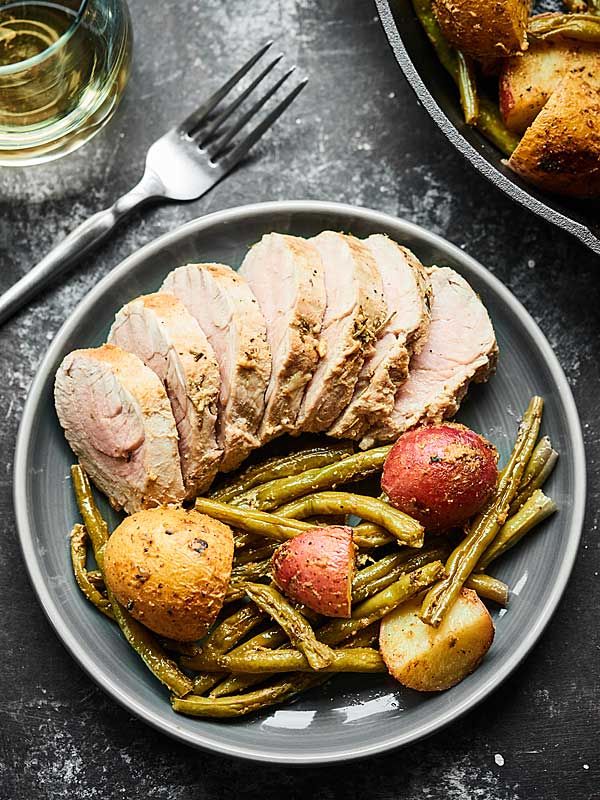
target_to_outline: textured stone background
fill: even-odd
[[[396,66],[369,0],[212,0],[130,1],[136,38],[134,70],[124,103],[111,125],[81,151],[55,164],[21,172],[3,169],[0,173],[0,289],[6,288],[76,224],[108,204],[138,179],[146,146],[269,37],[312,78],[309,87],[248,164],[197,203],[154,208],[131,220],[113,241],[85,260],[77,271],[0,331],[0,432],[2,447],[0,478],[0,608],[0,798],[187,798],[260,797],[264,800],[339,797],[516,800],[600,797],[599,613],[600,555],[598,542],[600,430],[598,417],[600,277],[598,259],[569,237],[513,205],[479,176],[451,148],[419,105]],[[500,277],[529,309],[553,345],[572,385],[584,425],[590,476],[588,511],[581,552],[562,604],[539,645],[512,678],[484,704],[450,728],[418,746],[352,766],[297,770],[235,762],[187,749],[155,733],[105,697],[69,657],[49,627],[30,588],[17,544],[11,501],[12,459],[16,432],[28,387],[49,341],[83,295],[124,256],[166,231],[205,212],[254,201],[307,198],[337,200],[363,205],[408,218],[458,243]]]

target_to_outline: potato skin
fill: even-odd
[[[494,636],[494,626],[489,612],[474,591],[463,588],[455,604],[437,629],[422,622],[418,617],[422,599],[416,598],[402,605],[382,619],[379,639],[380,651],[388,669],[395,679],[405,686],[418,691],[441,691],[453,687],[476,669],[491,646]]]
[[[571,70],[587,70],[594,74],[600,74],[600,49],[598,45],[561,37],[547,41],[532,41],[526,53],[509,58],[504,61],[499,81],[500,110],[507,128],[517,133],[523,133],[541,110],[566,73]]]
[[[527,49],[527,40],[526,31],[529,8],[529,0],[453,0],[433,0],[433,10],[445,38],[457,48],[476,59],[487,63]]]
[[[109,538],[104,554],[104,570],[106,583],[118,600],[134,617],[156,633],[181,641],[192,641],[204,635],[220,611],[230,577],[234,548],[232,531],[229,527],[196,511],[170,507],[160,507],[132,514],[123,521]]]
[[[597,77],[582,68],[567,73],[525,134],[508,162],[509,167],[524,179],[549,192],[578,197],[594,197],[600,195],[600,86]]]
[[[274,580],[283,592],[292,600],[302,603],[317,613],[330,617],[347,618],[351,617],[351,591],[355,556],[352,529],[346,526],[327,526],[306,531],[280,546],[272,557],[272,569]]]
[[[427,530],[440,531],[460,525],[476,514],[490,497],[496,485],[498,473],[497,466],[498,455],[493,445],[465,426],[455,423],[443,423],[439,425],[423,426],[412,429],[399,438],[387,457],[383,470],[382,487],[388,496],[391,504],[418,520]]]

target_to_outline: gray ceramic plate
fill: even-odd
[[[576,555],[584,513],[585,463],[580,427],[571,392],[551,348],[529,315],[501,283],[460,249],[415,225],[376,212],[332,203],[290,202],[254,205],[220,212],[190,223],[144,247],[117,267],[83,300],[51,345],[30,391],[18,438],[15,468],[15,502],[20,540],[30,576],[44,611],[66,647],[98,684],[132,713],[182,742],[234,756],[281,763],[320,763],[357,758],[407,744],[434,732],[480,702],[510,674],[533,646],[549,620],[563,592]],[[484,299],[496,326],[501,356],[498,372],[488,385],[473,388],[459,418],[486,434],[506,457],[515,434],[518,418],[533,392],[547,398],[544,427],[562,456],[548,487],[561,511],[502,560],[493,571],[513,588],[510,610],[495,614],[496,639],[481,667],[454,689],[434,696],[407,691],[384,676],[341,676],[290,704],[238,721],[211,721],[177,716],[171,710],[166,693],[129,648],[117,628],[88,605],[74,583],[70,567],[66,534],[78,516],[67,473],[73,460],[53,411],[52,386],[56,366],[71,349],[102,344],[116,310],[130,298],[156,289],[170,268],[191,261],[222,261],[237,267],[251,244],[271,230],[308,236],[326,228],[350,231],[360,237],[383,231],[413,249],[424,262],[451,265],[467,278]],[[117,518],[103,507],[114,523]]]

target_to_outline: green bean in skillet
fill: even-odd
[[[332,651],[328,646],[317,640],[313,630],[307,621],[274,587],[248,583],[246,587],[246,593],[261,609],[280,625],[292,642],[306,657],[311,667],[315,670],[325,669],[331,663],[333,656]]]
[[[128,642],[141,658],[153,674],[177,696],[182,696],[192,691],[193,686],[192,682],[165,653],[148,629],[132,617],[118,602],[108,587],[106,587],[114,618]],[[103,571],[103,549],[108,537],[108,527],[97,508],[86,473],[80,465],[74,465],[71,469],[78,507],[88,533],[99,569]]]
[[[209,498],[226,502],[231,502],[239,495],[252,489],[257,486],[277,479],[290,477],[306,471],[332,464],[352,454],[354,450],[352,446],[336,444],[314,447],[280,457],[276,457],[247,468],[231,480],[209,493]]]
[[[479,114],[479,101],[474,64],[470,57],[464,55],[460,50],[456,50],[457,66],[457,80],[460,96],[460,100],[465,122],[470,125],[476,125]]]
[[[288,649],[271,650],[257,650],[251,651],[237,656],[225,655],[217,659],[219,667],[234,673],[255,674],[289,672],[307,672],[313,670],[306,657],[300,651]],[[322,671],[331,672],[377,673],[388,671],[378,650],[371,648],[348,648],[334,650],[332,660]]]
[[[423,547],[423,528],[421,524],[404,513],[373,497],[337,491],[324,491],[305,496],[278,508],[278,515],[283,517],[310,516],[317,514],[339,513],[355,515],[369,522],[374,523],[392,534],[401,544],[405,544],[411,547]]]
[[[221,718],[228,718],[241,716],[289,699],[306,690],[324,683],[330,677],[329,673],[293,673],[289,676],[284,677],[274,683],[251,692],[243,694],[216,698],[193,695],[183,699],[173,698],[171,702],[173,709],[178,712],[194,716]]]
[[[476,127],[482,134],[486,138],[500,150],[506,158],[510,157],[520,142],[519,136],[507,129],[505,125],[496,101],[493,100],[481,92],[479,95],[479,109]]]
[[[597,15],[588,13],[571,13],[546,16],[542,15],[530,18],[527,32],[528,38],[546,41],[557,38],[562,39],[566,38],[591,43],[600,43],[600,20]]]
[[[70,535],[72,567],[77,584],[87,600],[106,616],[113,619],[110,601],[96,588],[90,579],[88,571],[86,570],[87,550],[87,534],[84,526],[80,524],[75,524]]]
[[[495,559],[511,548],[525,535],[532,529],[557,510],[557,506],[552,499],[546,496],[540,489],[534,491],[526,502],[515,515],[510,518],[504,525],[497,536],[483,554],[476,566],[477,571],[484,570]]]
[[[455,549],[447,560],[445,567],[446,576],[429,589],[422,604],[420,616],[425,623],[437,627],[454,603],[464,583],[477,566],[482,556],[494,540],[507,517],[511,503],[516,495],[528,462],[535,447],[541,423],[543,400],[539,397],[533,397],[523,417],[515,445],[507,464],[501,473],[496,490],[490,502],[475,519],[468,534]]]
[[[271,571],[271,557],[258,561],[253,561],[238,565],[232,569],[230,585],[238,583],[242,581],[253,581],[268,576]]]
[[[257,487],[237,497],[232,503],[236,506],[264,511],[274,509],[299,497],[322,490],[331,489],[344,484],[362,479],[381,470],[392,445],[370,449],[347,457],[337,462],[321,468],[309,470],[291,477],[278,479]]]

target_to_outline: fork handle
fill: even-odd
[[[7,321],[50,282],[63,273],[82,256],[106,237],[124,217],[141,204],[161,195],[156,178],[146,174],[136,186],[120,198],[111,207],[93,215],[73,230],[34,267],[4,293],[0,297],[0,325]]]

